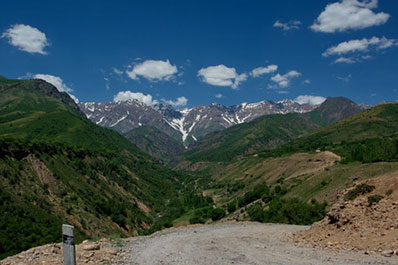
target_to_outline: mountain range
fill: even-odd
[[[220,131],[235,125],[251,121],[263,115],[295,113],[304,113],[312,110],[317,106],[313,106],[306,104],[300,104],[291,100],[284,100],[276,102],[266,100],[255,103],[242,103],[238,105],[230,106],[225,106],[215,103],[208,106],[201,105],[190,108],[185,108],[178,110],[173,109],[170,105],[159,104],[150,106],[136,100],[128,100],[126,101],[110,102],[106,103],[84,102],[79,103],[80,108],[90,120],[99,125],[116,130],[122,134],[126,134],[134,129],[144,126],[154,127],[171,137],[187,146],[208,134],[215,131]]]

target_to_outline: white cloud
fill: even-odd
[[[300,104],[304,104],[317,105],[321,104],[327,99],[321,96],[302,95],[301,95],[294,99],[294,101]]]
[[[388,48],[394,46],[398,46],[398,40],[394,39],[388,39],[384,37],[380,38],[376,37],[372,37],[371,39],[364,38],[360,40],[353,40],[342,42],[335,46],[328,48],[322,55],[326,57],[333,55],[340,55],[349,53],[360,52],[367,52],[371,48],[375,48],[376,50],[380,50]]]
[[[139,76],[151,81],[155,81],[168,80],[172,79],[178,71],[177,67],[169,62],[169,60],[165,61],[157,60],[147,60],[143,62],[135,65],[131,70],[127,70],[126,72],[129,77],[134,80],[138,80]]]
[[[302,23],[300,21],[296,20],[287,22],[288,23],[283,23],[278,20],[273,24],[273,27],[281,28],[285,31],[291,30],[294,29],[299,29],[299,27]]]
[[[358,61],[354,58],[350,57],[341,57],[337,58],[334,62],[335,63],[341,63],[352,64],[357,62]]]
[[[241,82],[245,81],[247,78],[247,74],[243,73],[244,74],[238,74],[235,68],[230,68],[224,65],[219,65],[215,66],[210,66],[206,68],[199,69],[197,76],[201,79],[201,81],[214,86],[229,86],[233,88],[233,89],[237,89]]]
[[[160,103],[156,100],[153,100],[152,95],[149,94],[145,95],[143,93],[139,92],[124,91],[120,91],[116,96],[115,94],[113,101],[115,102],[133,100],[137,100],[141,102],[146,104],[146,105],[150,106]]]
[[[78,98],[74,96],[74,95],[70,93],[73,92],[73,89],[72,89],[66,85],[60,77],[52,75],[46,74],[37,74],[33,75],[29,73],[27,73],[26,77],[43,80],[51,84],[56,87],[59,92],[64,92],[68,93],[71,98],[77,103],[79,102]]]
[[[215,97],[219,99],[223,97],[224,96],[220,93],[216,94]]]
[[[112,68],[114,74],[115,73],[116,75],[120,75],[119,76],[123,74],[123,71],[120,70],[115,67]]]
[[[47,39],[45,34],[37,29],[28,25],[18,24],[12,26],[4,32],[1,36],[1,38],[7,38],[10,45],[14,46],[23,51],[30,53],[38,53],[44,55],[48,53],[43,49],[50,45]]]
[[[170,105],[174,107],[186,106],[188,102],[188,99],[186,97],[182,96],[183,97],[178,97],[176,101],[170,100],[162,99],[163,102]]]
[[[73,91],[73,89],[69,88],[63,81],[60,77],[52,75],[44,74],[37,74],[33,75],[34,80],[35,79],[41,79],[53,85],[61,92],[66,92],[68,93]]]
[[[274,72],[278,69],[278,66],[276,65],[269,65],[266,67],[260,67],[253,69],[250,73],[251,76],[255,78],[265,74],[268,74]]]
[[[284,88],[289,86],[290,84],[291,79],[298,77],[302,74],[294,70],[293,70],[283,75],[280,75],[279,73],[271,77],[271,80],[276,83],[277,83],[279,87]]]
[[[315,31],[320,32],[332,33],[337,32],[342,32],[348,30],[356,30],[379,25],[386,23],[390,16],[389,14],[383,12],[375,13],[371,10],[377,8],[378,0],[366,0],[362,1],[354,0],[343,0],[335,3],[328,4],[323,12],[318,17],[314,23],[310,28]]]
[[[311,84],[311,82],[308,78],[307,80],[304,80],[303,83],[306,84]]]

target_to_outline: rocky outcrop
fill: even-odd
[[[398,254],[398,173],[392,173],[377,178],[368,180],[357,184],[356,187],[363,184],[376,187],[373,191],[361,194],[352,200],[346,194],[350,193],[355,187],[341,192],[338,196],[338,201],[330,210],[327,216],[321,221],[314,224],[309,230],[295,234],[295,241],[298,243],[303,243],[310,246],[338,250],[351,250],[360,251],[366,254],[378,253],[386,257]]]

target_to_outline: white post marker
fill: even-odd
[[[64,265],[76,265],[75,247],[74,238],[74,227],[70,225],[64,224],[62,225],[63,245],[63,249]]]

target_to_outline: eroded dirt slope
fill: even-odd
[[[390,255],[393,251],[398,252],[398,172],[392,173],[373,179],[366,180],[356,184],[355,186],[363,184],[375,187],[373,191],[360,195],[353,200],[348,200],[346,194],[353,189],[343,191],[339,196],[337,203],[332,207],[327,217],[318,223],[314,224],[311,229],[298,233],[295,237],[295,241],[299,242],[312,246],[338,250],[354,250],[369,253],[384,253],[384,255]],[[378,202],[374,201],[370,203],[368,198],[376,198],[380,199]]]

